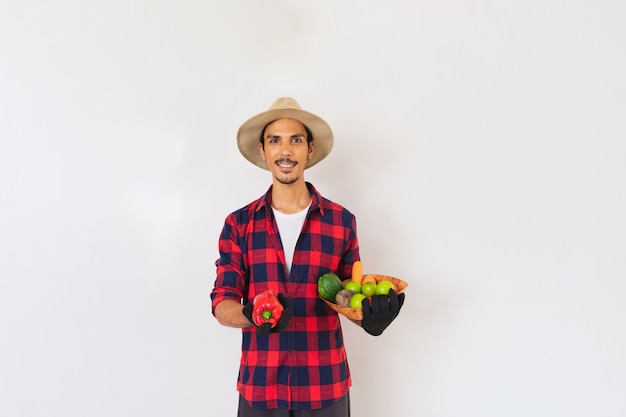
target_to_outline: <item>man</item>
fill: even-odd
[[[220,258],[216,261],[217,275],[211,296],[213,313],[221,325],[243,329],[242,354],[237,386],[240,395],[238,417],[285,416],[350,417],[349,390],[351,383],[339,316],[317,296],[317,279],[324,273],[333,272],[343,279],[350,277],[353,263],[360,260],[355,218],[347,209],[322,197],[312,184],[305,181],[304,170],[322,161],[330,152],[334,141],[332,130],[323,119],[300,108],[295,100],[287,97],[277,99],[269,109],[251,118],[240,127],[237,137],[238,147],[243,156],[258,167],[269,170],[272,176],[272,185],[262,197],[227,216],[219,241]],[[399,313],[405,297],[391,291],[389,296],[377,296],[363,302],[364,316],[361,325],[369,334],[380,335]],[[267,289],[275,290],[284,308],[283,318],[272,328],[267,324],[257,327],[253,321],[251,304],[255,295]]]

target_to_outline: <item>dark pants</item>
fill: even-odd
[[[238,417],[350,417],[350,406],[349,393],[331,405],[320,409],[310,410],[298,410],[276,409],[267,410],[261,409],[251,408],[247,401],[240,396],[239,401]]]

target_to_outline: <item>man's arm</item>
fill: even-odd
[[[231,299],[225,299],[217,304],[214,310],[214,314],[219,323],[224,326],[238,328],[244,328],[254,326],[243,314],[243,307],[241,303]]]

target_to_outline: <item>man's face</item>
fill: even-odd
[[[307,134],[305,128],[299,121],[292,119],[279,119],[266,126],[264,137],[264,147],[259,143],[259,150],[275,180],[283,184],[292,184],[303,178],[303,174],[308,162],[313,157],[313,142],[307,144]]]

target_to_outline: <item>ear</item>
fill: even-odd
[[[263,147],[264,146],[260,143],[258,143],[258,147],[261,158],[265,161],[266,160],[265,153]]]
[[[314,143],[312,140],[309,144],[308,155],[308,159],[311,160],[313,156],[314,152]]]

